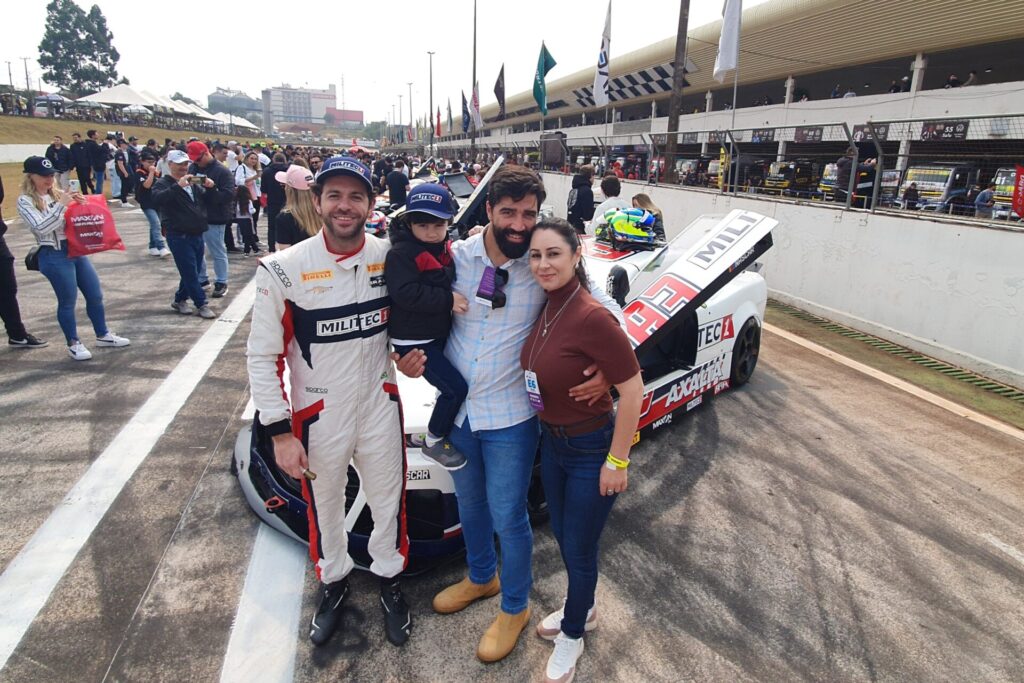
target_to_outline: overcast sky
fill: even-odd
[[[441,107],[443,121],[449,96],[456,119],[459,115],[461,88],[469,95],[472,72],[472,0],[358,2],[321,0],[289,2],[219,0],[174,2],[143,0],[98,0],[121,56],[117,71],[137,87],[168,96],[177,90],[206,106],[206,97],[218,86],[241,90],[258,99],[262,89],[284,83],[300,87],[326,88],[332,82],[338,89],[338,107],[363,110],[367,121],[385,119],[402,95],[403,123],[409,120],[409,85],[412,81],[413,112],[418,118],[428,110],[429,72],[427,51],[433,51],[434,108]],[[607,6],[606,0],[478,0],[477,70],[482,106],[494,101],[493,85],[504,61],[507,97],[531,88],[542,39],[558,64],[548,75],[549,82],[595,64]],[[613,70],[615,57],[676,34],[679,0],[613,0],[611,50]],[[25,87],[21,57],[28,57],[33,89],[42,73],[35,61],[45,25],[46,0],[6,0],[2,9],[4,41],[0,42],[0,59],[11,62],[16,87]],[[695,0],[691,5],[690,29],[715,21],[721,17],[722,0]],[[767,0],[745,0],[745,9]],[[76,0],[85,10],[95,3]],[[344,104],[340,93],[344,76]]]

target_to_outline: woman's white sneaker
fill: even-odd
[[[571,683],[576,673],[576,663],[584,649],[584,642],[583,638],[572,639],[561,633],[554,640],[554,650],[548,660],[545,673],[545,683]]]
[[[73,360],[80,361],[88,360],[92,358],[91,352],[79,341],[76,341],[67,347],[70,356]]]
[[[536,629],[538,636],[546,640],[555,640],[557,636],[561,633],[561,622],[564,616],[564,604],[562,608],[550,614],[546,617],[537,625]],[[597,622],[596,606],[588,610],[587,618],[585,624],[585,631],[588,632],[596,628]]]
[[[105,336],[96,338],[98,346],[115,347],[124,347],[130,345],[130,340],[112,333],[108,332]]]

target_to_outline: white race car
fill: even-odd
[[[771,233],[778,221],[751,212],[736,210],[725,216],[700,216],[667,243],[638,250],[624,249],[585,238],[586,264],[593,286],[602,287],[624,308],[625,328],[641,363],[645,385],[643,408],[634,444],[723,391],[747,383],[756,366],[768,292],[757,258],[773,245]],[[425,380],[399,377],[406,433],[407,483],[407,518],[410,541],[410,573],[420,572],[462,551],[463,545],[452,476],[409,444],[409,435],[425,432],[436,392]],[[270,444],[255,419],[256,429],[246,428],[238,436],[231,466],[251,507],[265,522],[305,544],[307,537],[306,505],[301,496],[299,484],[276,468]],[[370,561],[365,548],[373,523],[354,468],[350,468],[347,488],[349,549],[358,566],[367,567]],[[532,518],[543,519],[546,510],[539,476],[535,476],[528,500]]]

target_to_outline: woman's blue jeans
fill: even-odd
[[[502,594],[501,610],[509,614],[518,614],[527,607],[532,580],[531,566],[533,539],[527,508],[527,495],[537,450],[538,422],[536,416],[520,424],[501,429],[473,431],[468,415],[461,426],[455,426],[448,436],[454,447],[466,457],[467,465],[451,473],[455,485],[461,524],[466,547],[470,581],[479,584],[488,583],[498,570],[494,538],[496,533],[500,542],[502,559],[500,579]]]
[[[50,281],[57,297],[57,319],[68,344],[79,340],[75,315],[77,294],[80,289],[86,301],[86,310],[97,337],[104,337],[108,332],[105,320],[102,291],[98,276],[87,255],[70,259],[67,254],[67,246],[65,242],[59,251],[49,246],[42,246],[38,252],[40,272]]]
[[[557,436],[542,424],[541,445],[541,475],[550,514],[551,527],[559,546],[568,577],[568,589],[561,629],[569,637],[578,638],[584,635],[587,612],[593,606],[598,576],[598,557],[599,539],[616,497],[602,495],[599,485],[600,474],[608,454],[614,427],[610,424],[595,431],[575,437]]]
[[[149,240],[149,249],[161,249],[165,248],[165,243],[161,233],[161,226],[159,216],[157,210],[153,209],[143,209],[144,214],[148,220],[150,229]]]

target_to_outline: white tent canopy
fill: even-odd
[[[191,110],[172,100],[168,97],[153,94],[148,91],[142,91],[142,94],[152,99],[154,104],[168,111],[180,114],[188,115],[192,114]]]
[[[214,115],[215,119],[223,123],[247,129],[258,130],[260,128],[247,120],[239,116],[231,116],[228,114],[220,112]]]
[[[200,118],[211,120],[215,120],[215,117],[201,108],[197,106],[181,100],[172,100],[177,104],[188,109],[191,114]]]
[[[155,104],[150,98],[128,86],[129,85],[121,84],[100,91],[78,99],[112,105],[138,105],[147,106]]]

